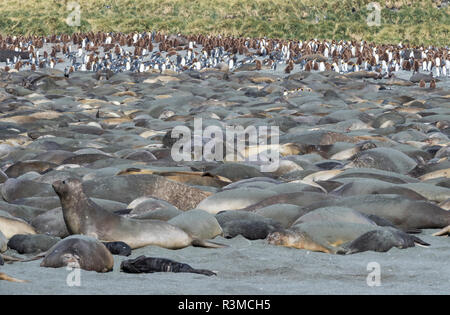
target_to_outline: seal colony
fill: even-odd
[[[167,35],[154,32],[137,34],[96,33],[43,37],[0,37],[0,155],[0,243],[2,270],[7,271],[11,264],[26,267],[30,259],[44,258],[41,267],[60,267],[73,264],[83,269],[104,273],[113,269],[115,260],[148,246],[188,250],[190,245],[205,247],[195,249],[199,255],[206,250],[221,255],[243,237],[250,242],[263,242],[268,250],[278,246],[294,257],[312,251],[336,254],[355,254],[367,251],[384,252],[401,248],[415,259],[418,244],[433,252],[433,240],[448,233],[450,223],[449,200],[450,66],[448,48],[376,45],[365,42],[323,41],[293,41],[197,36]],[[225,156],[224,160],[175,160],[172,153],[178,139],[172,138],[174,128],[180,126],[194,130],[194,120],[200,118],[205,129],[213,126],[223,131],[230,126],[278,126],[279,142],[234,149],[235,156]],[[140,256],[121,265],[130,272],[177,271],[197,272],[188,265],[169,260]],[[261,169],[263,161],[251,158],[274,148],[280,152],[279,166],[272,173]],[[216,236],[228,239],[228,249],[213,241]],[[14,277],[2,273],[0,279],[14,281]],[[203,145],[212,139],[211,135],[200,140]],[[200,274],[215,275],[206,268]]]

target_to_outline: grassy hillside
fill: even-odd
[[[370,0],[243,0],[77,0],[81,9],[81,25],[77,27],[69,27],[65,21],[70,12],[66,9],[68,0],[0,0],[0,34],[37,34],[70,33],[82,31],[115,31],[126,32],[152,30],[187,34],[198,33],[240,36],[288,38],[305,39],[309,38],[332,39],[364,39],[381,43],[408,42],[414,44],[433,44],[442,46],[450,44],[450,5],[437,6],[444,0],[377,0],[382,8],[380,26],[368,27],[366,20],[369,13],[366,7]]]

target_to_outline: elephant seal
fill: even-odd
[[[168,223],[178,227],[193,237],[197,239],[212,239],[219,235],[222,235],[223,233],[222,229],[214,215],[211,214],[203,210],[193,209],[188,211],[184,212],[177,216],[167,221]]]
[[[17,218],[10,217],[0,216],[0,230],[4,235],[7,238],[5,239],[9,239],[13,236],[17,234],[36,234],[35,230],[28,224],[22,220],[21,220]]]
[[[165,272],[181,272],[194,273],[201,274],[209,276],[216,275],[215,272],[203,269],[193,269],[190,265],[163,258],[156,258],[150,257],[140,256],[134,259],[122,261],[120,268],[123,272],[130,273],[142,273]]]
[[[101,272],[107,272],[112,270],[114,265],[114,261],[112,256],[108,249],[100,242],[96,239],[91,237],[80,235],[72,235],[60,241],[49,249],[40,265],[42,267],[60,268],[68,265],[83,269],[83,270]]]
[[[325,222],[315,221],[295,225],[289,229],[282,231],[277,231],[268,235],[267,240],[269,244],[279,245],[296,248],[335,254],[342,254],[353,253],[366,250],[386,251],[394,246],[402,248],[410,247],[417,243],[425,246],[429,245],[418,238],[396,229],[380,227],[368,224],[363,224],[343,222]],[[362,240],[355,241],[360,237],[371,231],[375,231],[379,232],[366,235]]]
[[[304,208],[305,213],[316,209],[331,206],[347,207],[358,211],[366,215],[375,215],[392,223],[398,228],[404,231],[417,231],[417,229],[442,228],[450,224],[450,212],[442,209],[436,205],[432,203],[424,201],[418,201],[406,198],[404,196],[388,194],[378,195],[359,195],[332,200],[327,200],[310,205]]]
[[[384,148],[377,148],[371,149],[364,151],[356,155],[352,162],[346,165],[346,168],[352,167],[359,168],[373,168],[401,174],[407,174],[417,166],[417,163],[411,158],[404,153],[395,149],[382,147]]]
[[[133,249],[149,245],[154,245],[166,248],[173,249],[183,248],[191,245],[216,248],[223,246],[214,243],[196,239],[181,229],[164,221],[152,220],[136,220],[122,217],[118,215],[111,213],[94,203],[84,192],[82,183],[77,179],[71,178],[66,180],[53,182],[53,188],[60,198],[63,211],[64,220],[67,226],[69,233],[88,235],[104,241],[121,241],[126,243]]]
[[[342,207],[324,207],[312,211],[298,218],[292,225],[294,226],[298,224],[309,222],[338,222],[351,223],[371,225],[376,226],[375,222],[374,222],[361,213],[357,211],[350,208]]]
[[[2,253],[6,251],[7,249],[7,242],[8,242],[4,234],[0,231],[0,253]]]
[[[237,189],[225,190],[212,195],[206,198],[200,202],[197,206],[198,209],[204,210],[212,214],[216,214],[221,211],[230,210],[237,210],[245,208],[278,194],[270,190],[266,190],[251,188],[243,188],[241,189]]]
[[[247,239],[251,240],[264,239],[272,232],[279,230],[280,226],[271,224],[267,222],[261,221],[255,221],[247,219],[243,219],[239,220],[234,220],[226,222],[222,225],[223,233],[224,238],[233,238],[238,235],[241,235]]]
[[[42,234],[28,235],[16,234],[10,239],[8,243],[8,247],[15,250],[20,254],[27,254],[45,252],[48,250],[60,240],[60,238]]]

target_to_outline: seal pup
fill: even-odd
[[[64,220],[70,234],[79,234],[88,235],[104,241],[121,241],[126,243],[133,249],[149,245],[154,245],[171,249],[177,249],[186,247],[192,245],[196,246],[216,248],[223,247],[223,245],[196,239],[181,229],[164,221],[154,220],[136,220],[119,216],[109,212],[98,205],[94,202],[85,194],[81,181],[73,177],[63,181],[57,181],[53,183],[53,187],[60,199],[63,211]]]
[[[202,274],[208,276],[216,275],[216,273],[212,271],[204,269],[193,269],[190,265],[182,263],[177,262],[169,259],[161,258],[147,257],[142,255],[134,259],[122,261],[120,268],[121,268],[121,271],[128,273],[143,273],[166,272],[181,272]]]
[[[101,272],[107,272],[112,270],[114,265],[114,261],[112,256],[108,249],[100,242],[96,239],[91,237],[80,235],[72,235],[60,241],[49,249],[45,254],[44,260],[40,264],[41,267],[45,267],[58,268],[66,266],[70,266],[83,269],[83,270]]]
[[[60,239],[59,237],[55,237],[43,234],[39,234],[33,235],[34,234],[27,235],[15,234],[8,242],[8,248],[15,250],[20,254],[25,254],[45,252],[58,242]]]

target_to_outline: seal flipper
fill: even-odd
[[[431,235],[434,236],[440,236],[449,235],[450,233],[450,225],[437,232]]]
[[[193,239],[192,242],[192,246],[198,247],[213,248],[219,248],[228,247],[228,245],[223,244],[210,241],[197,239]]]
[[[30,281],[24,280],[22,280],[15,278],[12,277],[7,275],[7,274],[0,272],[0,280],[4,280],[12,282],[26,283]]]

